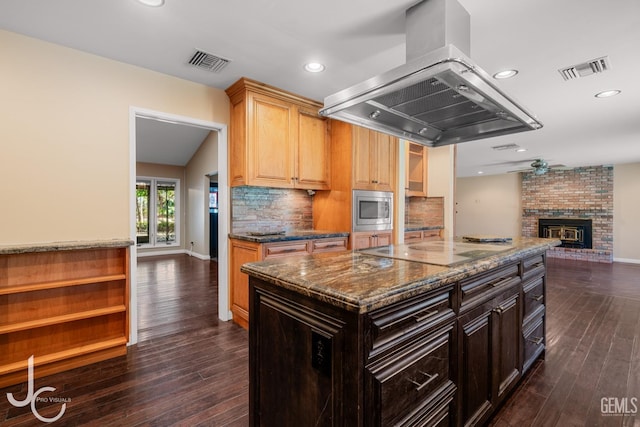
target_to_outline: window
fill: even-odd
[[[136,237],[138,246],[162,246],[179,244],[179,220],[178,216],[179,210],[179,180],[162,178],[138,178],[136,182]]]

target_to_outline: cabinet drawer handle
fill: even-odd
[[[410,382],[416,386],[416,391],[420,391],[421,390],[430,383],[436,379],[436,378],[440,375],[436,373],[437,374],[430,375],[424,372],[420,371],[420,375],[421,374],[427,377],[427,380],[424,382],[422,384],[412,379],[409,379]]]
[[[526,340],[532,343],[537,346],[541,344],[543,344],[542,343],[544,339],[543,337],[538,337],[534,338],[530,338]]]
[[[418,323],[423,321],[430,317],[431,317],[437,314],[439,310],[435,309],[433,310],[431,310],[422,315],[417,314],[415,315],[414,316],[415,321]]]
[[[503,283],[507,278],[501,277],[496,279],[495,279],[489,283],[490,286],[495,287]]]
[[[298,249],[292,248],[289,248],[285,249],[281,249],[280,252],[285,253],[295,252],[299,250]]]
[[[539,302],[540,300],[541,302],[544,297],[541,293],[541,295],[536,295],[534,296],[532,295],[531,299]]]

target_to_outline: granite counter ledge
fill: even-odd
[[[292,231],[287,231],[283,234],[252,235],[248,232],[238,233],[230,233],[228,238],[253,242],[256,243],[265,243],[300,240],[305,240],[329,238],[349,237],[349,232],[341,232],[317,230],[290,230]]]
[[[404,232],[419,231],[440,230],[444,229],[444,226],[439,225],[435,226],[430,226],[421,224],[407,223],[404,228]]]
[[[128,247],[134,245],[133,240],[123,239],[114,239],[110,240],[71,241],[56,242],[34,243],[10,245],[0,245],[0,255],[7,255],[27,253],[63,251],[108,248],[115,248]]]
[[[353,312],[365,313],[460,280],[545,251],[561,243],[558,239],[520,238],[514,240],[512,249],[475,261],[463,263],[450,267],[367,255],[355,251],[337,254],[322,254],[293,258],[284,258],[244,264],[240,271],[272,284]]]

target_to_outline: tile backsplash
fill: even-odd
[[[312,207],[312,197],[307,194],[306,190],[301,190],[243,186],[231,188],[231,233],[238,233],[253,231],[309,230],[313,228]]]
[[[409,198],[405,198],[405,224],[419,224],[425,226],[444,226],[444,197],[411,197]]]

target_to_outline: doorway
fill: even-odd
[[[136,125],[138,118],[156,120],[176,125],[197,127],[217,133],[218,183],[218,191],[217,196],[219,201],[218,216],[218,249],[217,254],[218,264],[218,317],[222,320],[226,321],[231,319],[228,302],[228,259],[226,239],[230,225],[229,206],[229,189],[227,181],[227,125],[198,119],[134,107],[130,107],[130,181],[130,239],[136,242],[136,193],[135,189],[137,156],[137,138]],[[134,344],[138,342],[138,315],[137,282],[136,278],[137,270],[137,247],[133,245],[130,252],[130,298],[129,303],[130,317],[130,331],[129,344]],[[182,250],[186,253],[186,248]]]

